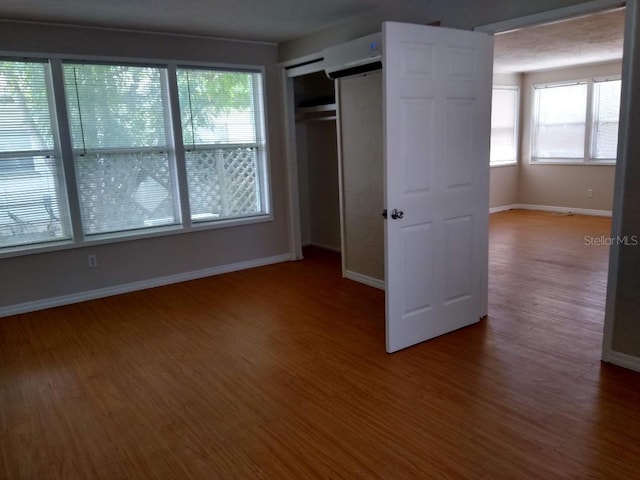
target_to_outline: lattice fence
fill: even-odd
[[[130,153],[104,154],[76,157],[76,167],[84,230],[86,234],[104,233],[174,223],[175,215],[168,154],[157,152],[136,152]]]
[[[258,177],[258,155],[257,148],[251,147],[236,147],[199,150],[188,152],[186,156],[190,204],[192,216],[205,220],[213,218],[220,218],[249,215],[260,212],[261,206],[260,183]]]

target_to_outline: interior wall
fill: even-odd
[[[346,271],[384,281],[384,221],[381,215],[384,203],[383,194],[383,157],[382,76],[380,72],[344,78],[339,81],[339,112],[341,136],[341,160],[342,166],[344,233],[345,239],[343,252]]]
[[[340,224],[338,164],[336,120],[312,120],[306,122],[307,136],[308,178],[310,229],[309,243],[335,251],[340,251],[341,247]]]
[[[531,163],[531,132],[533,117],[533,88],[534,84],[576,80],[609,75],[620,75],[622,66],[620,61],[601,64],[563,69],[526,73],[523,78],[522,101],[522,137],[518,203],[524,204],[554,206],[595,210],[612,211],[613,199],[615,165],[555,165]],[[594,197],[587,197],[587,189],[592,189]]]
[[[23,255],[0,260],[0,278],[4,279],[0,291],[0,308],[99,289],[238,263],[278,257],[289,254],[286,217],[286,173],[282,142],[282,121],[281,72],[277,65],[277,46],[272,44],[227,41],[197,37],[148,34],[114,30],[67,27],[16,22],[0,22],[0,45],[4,52],[25,55],[34,53],[207,62],[265,66],[266,104],[273,221],[241,226],[99,245],[53,252]],[[89,269],[86,258],[89,253],[98,255],[98,267]]]
[[[490,167],[490,201],[489,205],[490,209],[495,208],[509,206],[518,204],[518,189],[519,165],[506,165],[500,166]]]
[[[295,128],[296,136],[296,153],[297,161],[298,191],[301,244],[305,246],[311,245],[311,220],[309,190],[309,168],[307,138],[307,127],[305,123],[301,122],[296,122]]]

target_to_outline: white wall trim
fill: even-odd
[[[341,251],[340,246],[332,246],[326,245],[312,241],[312,242],[309,243],[309,246],[313,246],[321,249],[337,253],[341,253]]]
[[[495,207],[490,208],[489,211],[490,214],[497,213],[510,210],[518,209],[520,208],[520,204],[510,204],[512,205],[507,205]]]
[[[632,356],[619,352],[615,351],[611,351],[608,356],[608,360],[603,359],[603,361],[625,368],[639,372],[640,372],[640,358]]]
[[[490,208],[489,213],[491,214],[509,210],[519,209],[526,210],[552,212],[566,214],[570,213],[574,214],[595,216],[608,217],[612,217],[612,211],[604,210],[588,209],[568,207],[543,205],[527,204],[512,204],[508,205],[495,207]]]
[[[280,255],[256,259],[213,267],[140,281],[61,296],[49,298],[2,307],[0,307],[0,317],[32,312],[36,311],[100,298],[177,283],[236,271],[289,261],[292,256],[288,253]]]
[[[586,2],[516,18],[475,27],[474,31],[482,32],[492,34],[508,32],[532,26],[561,21],[566,19],[615,8],[625,6],[626,2],[623,0],[592,0]]]
[[[518,208],[525,210],[533,210],[550,212],[559,213],[570,213],[582,215],[600,216],[607,217],[612,217],[612,211],[590,209],[586,209],[569,207],[555,206],[541,205],[525,204],[521,204]]]
[[[344,274],[345,278],[370,286],[378,289],[385,290],[385,282],[381,280],[365,275],[358,273],[352,271],[346,270]]]

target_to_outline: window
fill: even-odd
[[[93,241],[111,241],[118,238],[228,225],[269,219],[266,159],[267,154],[261,72],[169,65],[139,65],[41,59],[0,61],[0,254],[19,252],[61,241],[66,244],[81,246]],[[64,176],[73,180],[73,194],[67,194]]]
[[[615,161],[617,145],[618,121],[620,102],[620,80],[592,80],[575,82],[568,84],[534,85],[534,114],[532,156],[532,161],[563,161],[576,162],[610,160]]]
[[[493,166],[498,165],[513,164],[517,162],[518,144],[519,91],[517,87],[494,87],[492,97],[491,136],[491,143],[490,164]]]
[[[196,69],[178,69],[177,74],[188,185],[192,221],[196,222],[254,215],[265,213],[264,191],[261,180],[263,176],[265,149],[262,108],[261,77],[260,73]]]
[[[615,160],[617,153],[617,144],[619,117],[621,88],[621,80],[609,80],[607,81],[598,81],[594,82],[594,98],[593,102],[594,108],[593,119],[593,147],[592,145],[593,158],[597,160]]]
[[[64,64],[64,73],[67,102],[84,235],[89,235],[132,230],[177,223],[175,208],[175,189],[171,171],[170,130],[165,125],[169,117],[165,89],[165,70],[157,68],[134,66],[81,64]]]
[[[48,87],[48,67],[46,63],[23,61],[0,61],[0,248],[68,239],[70,235],[60,157],[53,131],[50,95]]]

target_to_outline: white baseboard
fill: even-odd
[[[509,210],[517,209],[549,212],[565,214],[571,213],[580,215],[584,215],[608,217],[612,217],[612,211],[604,210],[588,209],[568,207],[527,204],[514,204],[512,205],[494,207],[489,210],[489,213],[496,213]]]
[[[341,253],[341,251],[340,247],[338,247],[330,246],[314,242],[311,242],[309,245],[333,252],[337,253]]]
[[[608,355],[608,362],[615,365],[632,370],[640,372],[640,358],[614,351],[610,351]]]
[[[365,284],[369,286],[383,290],[385,290],[385,282],[381,280],[372,277],[347,270],[344,275],[345,278],[361,283]]]
[[[213,267],[135,282],[76,293],[12,305],[0,308],[0,318],[8,316],[36,311],[115,295],[187,281],[225,273],[279,263],[291,260],[291,254],[280,255]]]
[[[509,205],[494,207],[490,208],[489,211],[490,214],[497,213],[510,210],[519,209],[521,205],[517,204],[511,204],[513,205]]]

